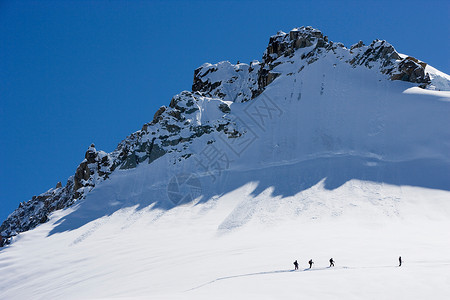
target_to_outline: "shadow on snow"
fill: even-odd
[[[257,196],[268,188],[273,187],[272,196],[289,197],[308,189],[324,179],[324,189],[333,190],[353,179],[400,186],[405,185],[450,191],[450,183],[448,176],[450,169],[450,163],[442,160],[434,159],[427,159],[398,162],[392,162],[382,161],[372,158],[353,156],[340,156],[342,157],[319,158],[287,165],[273,166],[258,170],[245,171],[225,170],[215,177],[203,175],[198,175],[202,187],[198,203],[206,203],[215,197],[229,193],[251,182],[257,183],[256,188],[251,192],[251,196]],[[135,207],[136,211],[145,208],[158,209],[163,212],[185,203],[173,203],[169,198],[167,192],[167,184],[169,180],[148,177],[151,172],[152,164],[139,168],[122,171],[101,184],[90,192],[85,200],[81,201],[73,212],[57,221],[55,226],[49,235],[79,228],[93,221],[112,214],[120,209]]]

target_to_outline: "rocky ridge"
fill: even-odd
[[[13,236],[31,229],[48,220],[48,216],[54,211],[68,207],[81,200],[100,182],[108,179],[109,175],[117,169],[126,169],[135,168],[138,164],[145,163],[149,164],[168,153],[173,153],[173,163],[188,158],[193,154],[189,150],[189,146],[195,139],[213,132],[219,132],[229,138],[238,138],[246,133],[237,129],[235,119],[231,118],[232,110],[229,103],[251,101],[260,95],[280,74],[277,67],[286,63],[291,63],[295,60],[300,60],[299,73],[303,70],[304,65],[313,63],[326,55],[332,55],[355,68],[360,67],[377,69],[389,79],[407,81],[424,88],[430,85],[430,76],[425,72],[426,64],[412,57],[403,57],[386,41],[375,40],[367,46],[360,42],[347,49],[342,43],[333,43],[318,30],[311,27],[300,27],[292,30],[288,33],[280,32],[270,38],[268,46],[263,54],[262,61],[254,61],[249,64],[224,62],[213,64],[205,64],[195,70],[192,91],[185,91],[173,97],[168,107],[164,106],[158,109],[151,122],[143,125],[142,129],[132,134],[122,141],[112,153],[97,151],[93,143],[87,150],[84,159],[77,168],[75,174],[69,178],[64,188],[60,183],[54,188],[25,202],[20,203],[18,208],[0,225],[0,246],[10,243]],[[205,101],[215,107],[217,119],[203,121],[199,108]],[[300,57],[295,55],[301,49]]]

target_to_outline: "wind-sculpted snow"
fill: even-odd
[[[93,144],[87,151],[83,160],[65,186],[58,186],[20,205],[0,226],[1,244],[9,243],[14,236],[48,221],[52,212],[80,203],[77,214],[92,216],[80,222],[63,222],[54,231],[75,229],[104,215],[109,215],[121,208],[134,205],[169,210],[178,205],[174,199],[195,199],[176,196],[171,200],[167,193],[168,184],[183,174],[194,174],[201,182],[201,201],[205,203],[214,198],[218,192],[227,193],[257,179],[257,195],[272,186],[274,195],[282,197],[295,195],[324,181],[326,188],[333,190],[354,179],[397,185],[407,185],[448,191],[449,147],[450,134],[448,129],[449,101],[450,77],[414,58],[397,53],[393,46],[385,41],[376,40],[366,47],[361,41],[347,49],[342,43],[333,43],[317,29],[302,27],[272,36],[260,62],[232,64],[228,62],[203,65],[195,71],[192,92],[185,91],[174,97],[168,107],[163,106],[153,115],[153,120],[123,140],[112,153],[97,151]],[[242,207],[252,207],[248,211],[239,209],[219,226],[223,230],[241,227],[254,215],[256,200],[252,198]],[[144,170],[137,181],[145,188],[130,191],[128,185],[137,185],[125,179],[134,172]],[[99,214],[90,214],[92,200],[88,197],[106,198],[96,210]],[[176,183],[168,194],[179,195],[183,185]],[[124,194],[120,198],[113,186],[122,187]],[[259,172],[274,172],[275,177],[260,176]],[[285,188],[291,185],[290,178],[295,178],[295,188]],[[278,168],[289,170],[287,178]],[[196,185],[187,187],[187,193],[192,192]],[[107,197],[99,192],[111,189]],[[229,178],[237,175],[241,180]],[[114,178],[121,178],[117,183]]]

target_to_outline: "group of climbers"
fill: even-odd
[[[313,264],[314,264],[313,260],[311,258],[308,263],[309,265],[309,269],[311,269]],[[333,258],[330,258],[329,263],[330,261],[330,266],[328,267],[334,267],[334,262]],[[295,270],[298,270],[298,263],[296,259],[293,264],[294,264]]]
[[[335,263],[333,258],[330,258],[329,261],[330,264],[329,267],[333,267],[335,266],[334,262]],[[313,264],[314,264],[313,260],[311,258],[308,263],[309,265],[309,269],[311,269]],[[293,264],[294,264],[294,270],[298,270],[298,263],[296,259]],[[402,259],[400,255],[399,258],[399,268],[402,264]]]

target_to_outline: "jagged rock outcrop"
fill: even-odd
[[[62,209],[71,205],[78,200],[83,198],[95,185],[99,181],[104,180],[115,168],[112,157],[108,154],[102,151],[96,151],[95,147],[92,143],[85,155],[85,159],[79,165],[74,175],[70,177],[64,187],[59,181],[55,188],[37,196],[32,197],[29,201],[20,203],[18,208],[4,221],[0,227],[0,233],[5,239],[21,232],[29,230],[48,220],[49,214],[56,210]]]
[[[113,158],[109,155],[103,151],[97,151],[94,144],[91,144],[85,154],[85,159],[81,162],[76,171],[74,177],[74,198],[78,199],[85,194],[85,190],[89,191],[93,187],[95,186],[96,181],[102,180],[106,179],[109,174],[114,170],[116,166]]]
[[[219,98],[225,101],[240,102],[245,102],[253,99],[256,93],[259,89],[258,82],[258,73],[260,69],[260,63],[256,60],[249,65],[240,63],[233,66],[230,62],[225,61],[217,64],[205,64],[194,71],[194,81],[192,87],[192,92],[201,92],[204,96]]]
[[[269,39],[269,43],[263,55],[261,62],[255,60],[249,65],[241,63],[234,65],[227,61],[216,64],[205,64],[195,70],[192,91],[201,93],[205,96],[219,98],[226,101],[239,102],[246,102],[260,95],[268,85],[281,74],[273,69],[288,59],[293,59],[297,49],[305,49],[300,59],[309,64],[313,63],[319,59],[321,55],[332,53],[338,57],[345,58],[348,63],[354,66],[364,66],[370,68],[379,67],[381,73],[388,75],[391,80],[401,80],[419,84],[424,87],[431,82],[425,71],[426,64],[410,57],[402,58],[392,45],[383,40],[375,40],[368,47],[361,41],[347,49],[342,43],[335,43],[329,40],[321,31],[308,26],[293,29],[288,33],[280,31]]]
[[[270,38],[268,47],[266,49],[263,55],[263,64],[270,66],[273,70],[274,63],[278,58],[283,56],[287,57],[292,56],[297,49],[312,47],[311,51],[321,48],[323,49],[332,44],[328,44],[328,37],[323,35],[321,31],[310,27],[301,27],[291,30],[288,34],[280,31],[275,35]]]
[[[292,58],[296,50],[302,48],[306,48],[309,50],[302,54],[301,59],[310,64],[319,59],[320,55],[331,52],[336,54],[339,58],[338,49],[345,51],[342,57],[347,56],[346,62],[354,66],[364,66],[368,68],[379,67],[381,73],[389,75],[390,80],[401,80],[420,84],[420,87],[426,87],[430,82],[430,78],[425,71],[426,63],[421,62],[414,58],[410,57],[402,58],[392,45],[385,41],[381,40],[374,40],[368,47],[361,41],[347,49],[342,43],[334,43],[331,41],[318,30],[311,27],[302,27],[291,30],[288,34],[283,32],[279,32],[270,38],[269,45],[264,53],[262,65],[258,81],[260,91],[274,80],[279,75],[271,70],[282,62],[278,59],[281,57],[288,57]]]
[[[369,46],[365,46],[361,41],[357,44],[351,47],[351,52],[356,55],[348,62],[353,65],[363,65],[369,68],[379,65],[381,73],[389,75],[391,80],[397,80],[406,81],[414,83],[418,83],[420,87],[424,88],[431,82],[430,77],[425,71],[426,66],[427,64],[412,57],[408,57],[402,58],[392,45],[391,45],[385,41],[375,40]]]
[[[26,202],[21,202],[18,207],[3,223],[0,228],[0,233],[3,238],[3,242],[0,243],[5,243],[11,237],[21,232],[29,230],[48,220],[48,215],[53,211],[64,208],[71,205],[74,199],[73,196],[74,184],[73,177],[70,177],[65,187],[57,187],[46,192],[38,196],[33,196],[32,199]]]
[[[288,34],[284,32],[280,31],[269,39],[269,44],[263,55],[262,66],[258,75],[258,90],[256,95],[259,95],[264,89],[268,85],[281,74],[272,70],[281,63],[280,58],[293,58],[295,51],[301,48],[311,48],[309,52],[300,58],[310,64],[317,60],[316,56],[322,52],[325,48],[330,46],[327,36],[324,36],[321,31],[318,30],[311,27],[301,27],[291,30]]]
[[[323,48],[328,45],[328,38],[318,30],[311,27],[302,27],[294,29],[288,34],[281,31],[270,38],[269,44],[264,53],[261,62],[255,60],[248,65],[241,63],[234,65],[227,61],[216,64],[205,64],[195,70],[192,91],[197,91],[208,97],[216,97],[226,101],[239,102],[246,102],[258,96],[279,74],[272,71],[281,62],[276,62],[277,58],[292,56],[296,49],[310,47],[314,45],[314,49]],[[313,51],[307,58],[311,64],[314,60],[313,55],[319,51]]]
[[[363,65],[369,68],[373,67],[375,62],[381,63],[381,68],[385,70],[393,66],[394,62],[401,59],[400,55],[396,51],[393,46],[385,41],[375,40],[369,46],[365,46],[361,41],[350,48],[351,52],[355,56],[348,62],[354,66],[357,65]]]
[[[421,84],[420,87],[425,88],[431,81],[429,74],[425,73],[426,63],[418,61],[418,60],[412,57],[407,57],[398,64],[396,69],[392,71],[391,80],[399,80],[412,82]]]
[[[94,143],[87,149],[84,159],[77,168],[74,175],[70,177],[64,187],[60,183],[53,189],[22,203],[0,226],[0,246],[10,242],[12,236],[31,229],[48,220],[49,216],[53,211],[65,208],[84,198],[99,182],[107,179],[116,168],[123,169],[135,168],[142,163],[149,164],[168,153],[175,154],[176,160],[188,159],[192,155],[188,146],[193,140],[214,132],[222,133],[228,138],[235,139],[245,134],[245,130],[240,130],[230,115],[230,102],[240,103],[250,101],[258,96],[275,80],[281,75],[283,64],[295,66],[300,73],[305,67],[328,55],[355,68],[376,68],[389,79],[406,81],[417,84],[423,88],[430,84],[430,76],[425,72],[426,64],[412,57],[403,57],[386,41],[375,40],[368,47],[361,41],[347,49],[342,43],[333,43],[318,30],[311,27],[300,27],[292,30],[288,33],[280,32],[270,38],[261,62],[255,60],[249,64],[224,62],[213,64],[205,64],[195,70],[192,91],[185,91],[173,97],[168,107],[162,106],[156,111],[151,122],[144,124],[141,129],[126,138],[110,153],[96,150]],[[214,119],[204,118],[199,108],[203,105],[215,113]],[[208,139],[207,143],[214,143],[214,139]]]
[[[166,110],[166,107],[165,106],[161,106],[156,112],[154,115],[152,123],[154,124],[158,122],[158,121],[162,119],[161,118],[162,113]]]

